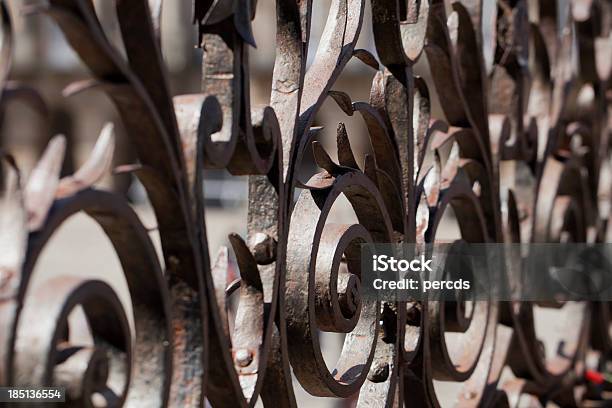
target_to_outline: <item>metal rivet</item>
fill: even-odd
[[[235,352],[235,354],[234,359],[236,364],[241,367],[245,367],[249,365],[253,360],[253,353],[246,349],[240,349]]]

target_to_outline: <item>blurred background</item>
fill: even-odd
[[[63,172],[69,175],[85,161],[105,123],[114,122],[117,140],[115,165],[135,163],[136,159],[114,107],[103,93],[93,90],[68,97],[62,95],[64,88],[75,81],[89,78],[89,73],[65,41],[63,35],[50,18],[41,14],[29,15],[23,11],[26,4],[32,4],[32,0],[8,0],[13,21],[14,40],[10,79],[32,86],[42,94],[47,106],[47,112],[41,113],[20,102],[11,103],[4,112],[0,139],[1,147],[12,153],[25,177],[39,157],[50,138],[57,134],[66,135],[69,146]],[[117,289],[128,312],[130,303],[120,266],[112,247],[97,224],[84,215],[77,215],[68,220],[58,231],[46,249],[37,267],[33,285],[40,288],[49,277],[59,273],[85,275],[104,279]],[[163,6],[161,30],[162,49],[172,95],[199,93],[203,52],[197,45],[197,36],[192,20],[192,1],[166,1]],[[233,176],[224,171],[208,171],[204,185],[207,203],[206,218],[210,253],[213,258],[220,246],[228,244],[227,235],[231,232],[246,234],[246,178]],[[275,56],[275,4],[273,0],[259,0],[253,25],[257,47],[250,50],[250,89],[252,106],[269,104],[272,73]],[[359,117],[347,117],[330,98],[316,116],[316,125],[325,126],[320,138],[332,158],[336,156],[335,135],[337,122],[345,122],[354,151],[367,151],[365,127]],[[110,176],[102,182],[103,187],[126,195],[143,220],[159,250],[156,222],[141,185],[129,176]],[[349,94],[353,101],[368,101],[374,70],[353,58],[342,73],[334,88]],[[112,0],[93,0],[100,20],[108,37],[119,50],[123,48]],[[314,9],[308,64],[312,61],[327,18],[330,0],[317,0]],[[310,397],[295,383],[300,406],[335,407],[351,406],[352,401]],[[321,341],[328,365],[332,368],[341,348],[343,336],[334,334],[321,334]],[[363,26],[357,48],[363,48],[375,53],[371,24],[369,0],[367,2]],[[441,238],[453,239],[458,234],[451,210]],[[434,117],[444,118],[435,97],[433,84],[429,83]],[[332,216],[350,222],[355,215],[339,206]],[[416,72],[429,82],[426,58],[422,57],[416,67]],[[310,160],[304,160],[307,164],[299,178],[304,181],[317,170]],[[449,402],[453,399],[455,385],[447,385]],[[554,330],[552,321],[546,330]]]
[[[0,146],[14,155],[25,179],[53,135],[62,134],[67,137],[68,147],[63,174],[72,174],[87,158],[104,124],[112,121],[115,125],[116,140],[115,165],[134,163],[136,158],[112,102],[101,92],[93,90],[67,97],[61,93],[72,82],[90,78],[89,72],[66,42],[62,33],[51,18],[42,14],[29,14],[24,11],[28,5],[42,3],[29,0],[8,0],[13,26],[13,49],[10,79],[30,86],[40,92],[47,106],[47,113],[42,113],[19,101],[12,102],[7,107],[2,119]],[[116,288],[127,311],[131,309],[129,297],[118,260],[110,243],[96,223],[85,215],[75,215],[61,227],[46,248],[37,266],[32,289],[43,287],[48,279],[59,273],[101,278]],[[163,56],[172,96],[200,92],[203,51],[198,47],[196,27],[192,23],[192,1],[165,1],[162,9],[161,38]],[[204,187],[207,205],[206,218],[210,252],[213,258],[220,246],[229,244],[226,236],[231,232],[246,234],[246,208],[247,192],[246,177],[233,176],[225,171],[207,171]],[[274,0],[259,0],[253,26],[257,47],[250,50],[250,92],[252,106],[269,104],[272,74],[275,55],[276,14]],[[108,176],[102,183],[102,187],[127,195],[159,249],[155,218],[140,183],[130,176]],[[362,143],[365,129],[360,119],[346,116],[332,101],[327,101],[317,118],[317,124],[327,126],[321,135],[331,155],[335,156],[335,133],[337,122],[345,122],[355,150]],[[375,72],[361,62],[351,61],[334,88],[346,92],[355,100],[368,100],[371,81]],[[93,0],[100,21],[109,39],[123,53],[123,48],[113,2],[106,0]],[[317,1],[312,21],[311,44],[309,50],[308,65],[312,60],[327,18],[330,0]],[[295,383],[300,405],[331,407],[349,406],[352,402],[321,398],[311,398]],[[339,353],[343,338],[332,334],[322,336],[323,349],[332,366]],[[374,51],[368,4],[364,28],[357,47]],[[302,179],[306,179],[316,171],[314,165],[307,166]]]

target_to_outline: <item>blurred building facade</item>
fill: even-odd
[[[15,155],[22,168],[27,172],[36,159],[32,152],[41,152],[49,138],[56,134],[65,134],[68,140],[69,151],[64,172],[69,173],[82,162],[92,147],[104,123],[115,122],[118,146],[115,158],[117,165],[134,162],[134,156],[112,104],[102,93],[94,90],[71,96],[64,96],[63,91],[70,83],[89,78],[87,69],[68,45],[63,35],[53,21],[43,13],[31,13],[32,6],[44,5],[45,1],[19,0],[8,0],[15,35],[10,79],[31,86],[41,93],[47,106],[47,114],[42,114],[19,102],[10,105],[7,109],[2,130],[2,144]],[[192,22],[192,1],[167,1],[163,3],[161,16],[161,45],[172,95],[198,92],[200,88],[203,51],[197,45],[196,29]],[[250,85],[252,105],[261,105],[269,103],[273,67],[275,55],[275,3],[271,0],[258,1],[256,16],[253,24],[257,47],[250,50]],[[206,188],[207,199],[211,205],[241,205],[247,196],[243,178],[230,177],[224,172],[209,172]],[[347,92],[355,100],[367,100],[373,71],[359,62],[351,62],[338,82],[336,89]],[[106,0],[92,0],[109,41],[122,53],[123,48],[113,2]],[[326,126],[325,131],[334,131],[338,122],[346,122],[350,137],[357,143],[361,140],[359,136],[365,130],[356,118],[347,117],[331,103],[329,108],[323,109],[317,121]],[[309,48],[308,62],[312,61],[325,23],[330,0],[318,1],[312,21],[311,44]],[[104,184],[108,187],[128,192],[133,181],[125,175],[106,180]],[[358,47],[375,51],[370,28],[365,26]],[[136,201],[141,195],[132,185],[131,194]]]

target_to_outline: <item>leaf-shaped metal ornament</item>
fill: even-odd
[[[55,198],[56,192],[59,185],[59,179],[66,148],[66,138],[62,135],[57,135],[49,143],[43,155],[30,174],[24,189],[24,200],[27,213],[27,223],[29,231],[35,231],[41,228],[46,218],[48,212]]]
[[[92,186],[110,172],[112,164],[115,145],[114,126],[112,123],[107,123],[102,130],[94,147],[88,159],[73,175],[62,178],[59,183],[56,194],[56,198],[63,198],[74,194],[79,191]]]

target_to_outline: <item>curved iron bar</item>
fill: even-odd
[[[22,180],[13,158],[3,151],[0,160],[0,385],[60,385],[66,387],[69,404],[93,407],[95,398],[108,406],[202,406],[206,400],[215,407],[252,407],[260,399],[268,406],[297,406],[292,376],[312,395],[346,398],[361,406],[442,406],[436,381],[462,383],[455,406],[538,406],[551,400],[565,407],[584,404],[583,362],[591,349],[608,359],[611,349],[609,303],[578,304],[568,309],[568,328],[562,335],[563,353],[547,358],[536,332],[532,303],[477,301],[468,315],[463,304],[432,299],[422,302],[372,302],[361,298],[359,244],[366,242],[434,243],[446,209],[453,208],[462,238],[452,245],[468,242],[610,242],[612,95],[610,64],[612,57],[612,4],[608,1],[571,0],[565,13],[559,13],[562,1],[491,1],[447,3],[440,0],[370,1],[377,56],[355,48],[367,12],[364,0],[333,0],[313,65],[306,67],[313,1],[278,0],[275,62],[270,106],[254,110],[250,103],[248,65],[256,3],[249,0],[196,0],[194,19],[204,53],[202,91],[170,98],[159,46],[160,1],[114,0],[127,59],[108,42],[89,0],[50,0],[46,6],[30,6],[28,11],[51,15],[92,74],[91,80],[69,86],[66,95],[91,89],[103,91],[113,100],[141,163],[115,170],[133,173],[144,183],[159,225],[164,271],[141,222],[121,197],[91,188],[108,170],[114,146],[111,128],[106,128],[88,163],[71,177],[59,179],[65,141],[55,137],[27,181]],[[72,214],[83,211],[93,217],[107,233],[121,262],[128,286],[135,325],[133,330],[113,288],[99,280],[58,278],[49,292],[28,287],[37,257],[55,230]],[[247,237],[229,236],[241,276],[228,286],[228,248],[221,249],[212,267],[204,221],[203,168],[227,168],[232,174],[249,176]],[[358,111],[365,124],[372,153],[359,158],[353,150],[344,124],[337,126],[337,164],[316,140],[315,117],[329,95],[349,117]],[[33,90],[8,82],[12,46],[10,16],[2,0],[2,66],[0,107],[20,96],[44,113],[44,103]],[[375,69],[369,102],[356,102],[333,86],[353,56]],[[318,331],[346,333],[341,356],[331,372],[322,357]],[[327,223],[331,208],[339,196],[346,196],[358,220],[355,224]],[[94,345],[81,345],[69,317],[76,307],[83,310]],[[310,148],[321,171],[303,183],[297,174]],[[427,58],[432,81],[415,76],[414,64]],[[227,298],[236,291],[240,301],[232,323],[228,322]],[[29,326],[23,322],[41,313],[50,316],[45,326]],[[431,96],[436,95],[445,118],[433,118]],[[506,268],[522,268],[522,256],[507,256]],[[510,368],[517,379],[499,383],[503,368]]]

